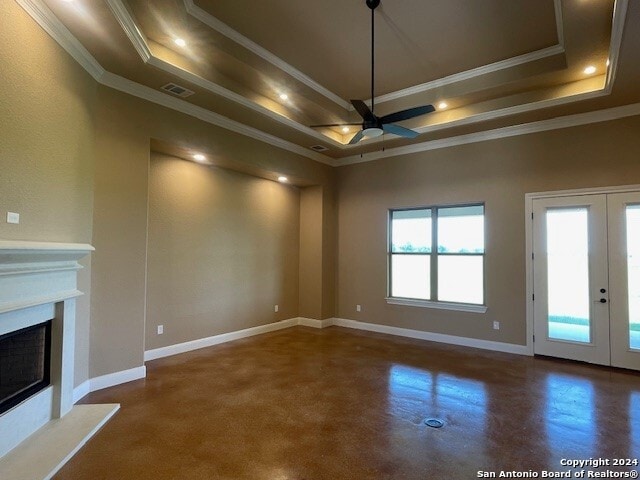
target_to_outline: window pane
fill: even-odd
[[[438,253],[484,253],[484,205],[474,206],[443,208],[438,208]]]
[[[548,322],[549,338],[577,342],[590,343],[589,271],[588,208],[550,209],[546,214],[547,238],[548,303]]]
[[[483,304],[484,299],[483,290],[483,256],[463,256],[452,255],[450,256],[438,256],[438,301],[456,302],[476,304]]]
[[[414,210],[393,211],[391,224],[392,252],[412,252],[427,253],[431,252],[431,209],[420,209]]]
[[[626,207],[626,228],[627,236],[626,240],[627,252],[628,286],[629,312],[629,326],[630,348],[635,349],[640,349],[640,204]]]
[[[391,292],[391,297],[398,297],[430,300],[430,263],[431,259],[430,255],[392,255]]]

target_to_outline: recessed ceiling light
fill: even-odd
[[[185,47],[187,43],[186,42],[184,39],[180,38],[176,38],[175,40],[174,38],[174,43],[179,46],[181,47]]]
[[[342,128],[342,132],[344,133],[348,133],[350,130],[351,129],[347,126],[345,126]]]
[[[279,95],[280,99],[283,100],[287,100],[289,98],[287,94],[285,93],[283,93]]]
[[[607,67],[611,66],[610,65],[610,59],[607,59],[606,64]]]
[[[206,157],[202,154],[194,154],[193,156],[194,160],[198,162],[202,162],[206,160]]]
[[[442,110],[447,108],[448,106],[449,105],[445,102],[443,101],[438,104],[438,109]]]
[[[596,67],[592,65],[590,65],[584,69],[584,73],[588,75],[594,74],[596,71]]]
[[[288,178],[285,176],[279,176],[278,179],[279,182],[284,183],[288,182]]]

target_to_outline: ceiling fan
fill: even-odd
[[[433,105],[428,105],[416,107],[400,111],[379,117],[374,114],[374,84],[375,78],[374,74],[375,60],[375,29],[374,14],[375,10],[379,5],[381,0],[365,0],[367,6],[371,11],[371,108],[369,108],[363,100],[351,100],[351,103],[363,119],[363,123],[347,123],[316,125],[311,125],[312,128],[345,126],[356,125],[361,125],[361,130],[356,133],[349,143],[351,145],[355,144],[364,138],[374,138],[386,133],[391,133],[402,137],[411,138],[417,137],[419,133],[415,131],[395,124],[395,123],[436,111]]]

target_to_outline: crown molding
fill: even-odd
[[[372,153],[335,159],[233,120],[188,102],[106,71],[41,0],[15,0],[19,5],[99,83],[131,95],[194,117],[206,122],[330,166],[340,166],[371,161],[379,159],[495,139],[612,120],[640,114],[640,103],[631,105],[508,127],[405,146]],[[611,92],[616,73],[628,4],[628,0],[616,0],[614,11],[610,49],[610,64],[604,89],[577,95],[510,107],[492,112],[487,112],[456,121],[417,129],[421,133],[489,120],[525,112],[606,95]],[[131,41],[147,43],[135,24],[126,26],[121,23]],[[162,61],[150,55],[147,62],[153,65]],[[352,149],[356,147],[335,142],[339,149]],[[117,8],[120,13],[130,17],[124,5],[120,3],[124,10]],[[117,5],[120,0],[108,0],[109,4]],[[329,138],[319,134],[322,141],[329,142]]]
[[[556,22],[556,28],[558,39],[558,44],[563,47],[565,46],[564,29],[564,21],[562,9],[562,0],[554,0],[554,7]]]
[[[327,165],[333,166],[335,160],[325,155],[312,151],[293,143],[241,123],[198,106],[127,79],[107,71],[99,83],[111,88],[188,115],[214,125],[294,153]]]
[[[553,46],[486,65],[462,72],[421,84],[417,85],[376,97],[376,105],[390,101],[397,100],[409,96],[425,92],[434,89],[475,78],[528,63],[556,55],[565,53],[565,49],[562,45],[558,44]],[[370,98],[364,101],[370,104],[371,100]]]
[[[49,8],[41,0],[15,0],[48,34],[59,43],[61,47],[79,63],[95,80],[99,81],[106,71],[89,52],[57,18]]]
[[[152,54],[145,37],[134,21],[132,16],[124,4],[118,0],[108,0],[107,2],[117,20],[125,32],[127,36],[142,59],[147,64],[152,57]]]
[[[281,70],[343,108],[348,110],[351,106],[351,104],[283,60],[279,57],[252,41],[207,12],[196,5],[193,0],[183,0],[187,13],[214,30],[230,39]]]
[[[607,73],[606,89],[610,94],[617,73],[618,63],[622,41],[628,5],[628,0],[616,0],[614,6],[614,11],[612,23],[612,28],[609,52],[609,66]]]
[[[65,51],[66,51],[99,83],[103,85],[189,115],[217,126],[291,152],[327,165],[333,165],[334,160],[330,157],[310,150],[249,126],[240,123],[185,101],[126,79],[105,70],[99,63],[82,45],[41,0],[15,0]]]
[[[112,12],[124,30],[143,62],[171,74],[244,107],[266,116],[271,119],[312,137],[319,141],[331,144],[334,147],[340,148],[343,144],[310,128],[269,109],[230,90],[218,84],[154,56],[149,47],[146,39],[142,34],[131,14],[121,0],[106,0]]]
[[[640,103],[633,104],[590,112],[559,117],[547,120],[506,127],[453,137],[425,142],[401,147],[394,148],[368,154],[356,155],[335,160],[335,166],[342,166],[373,161],[385,158],[393,157],[475,143],[535,133],[609,121],[640,115]]]

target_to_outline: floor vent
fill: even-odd
[[[444,422],[441,420],[433,418],[429,418],[424,421],[424,425],[425,424],[430,427],[435,428],[441,428],[444,426]]]
[[[194,94],[194,92],[186,88],[173,83],[169,83],[161,87],[164,90],[177,96],[184,98],[188,97]]]
[[[320,145],[314,145],[310,147],[313,150],[317,152],[323,152],[328,150],[328,148],[324,146]]]

